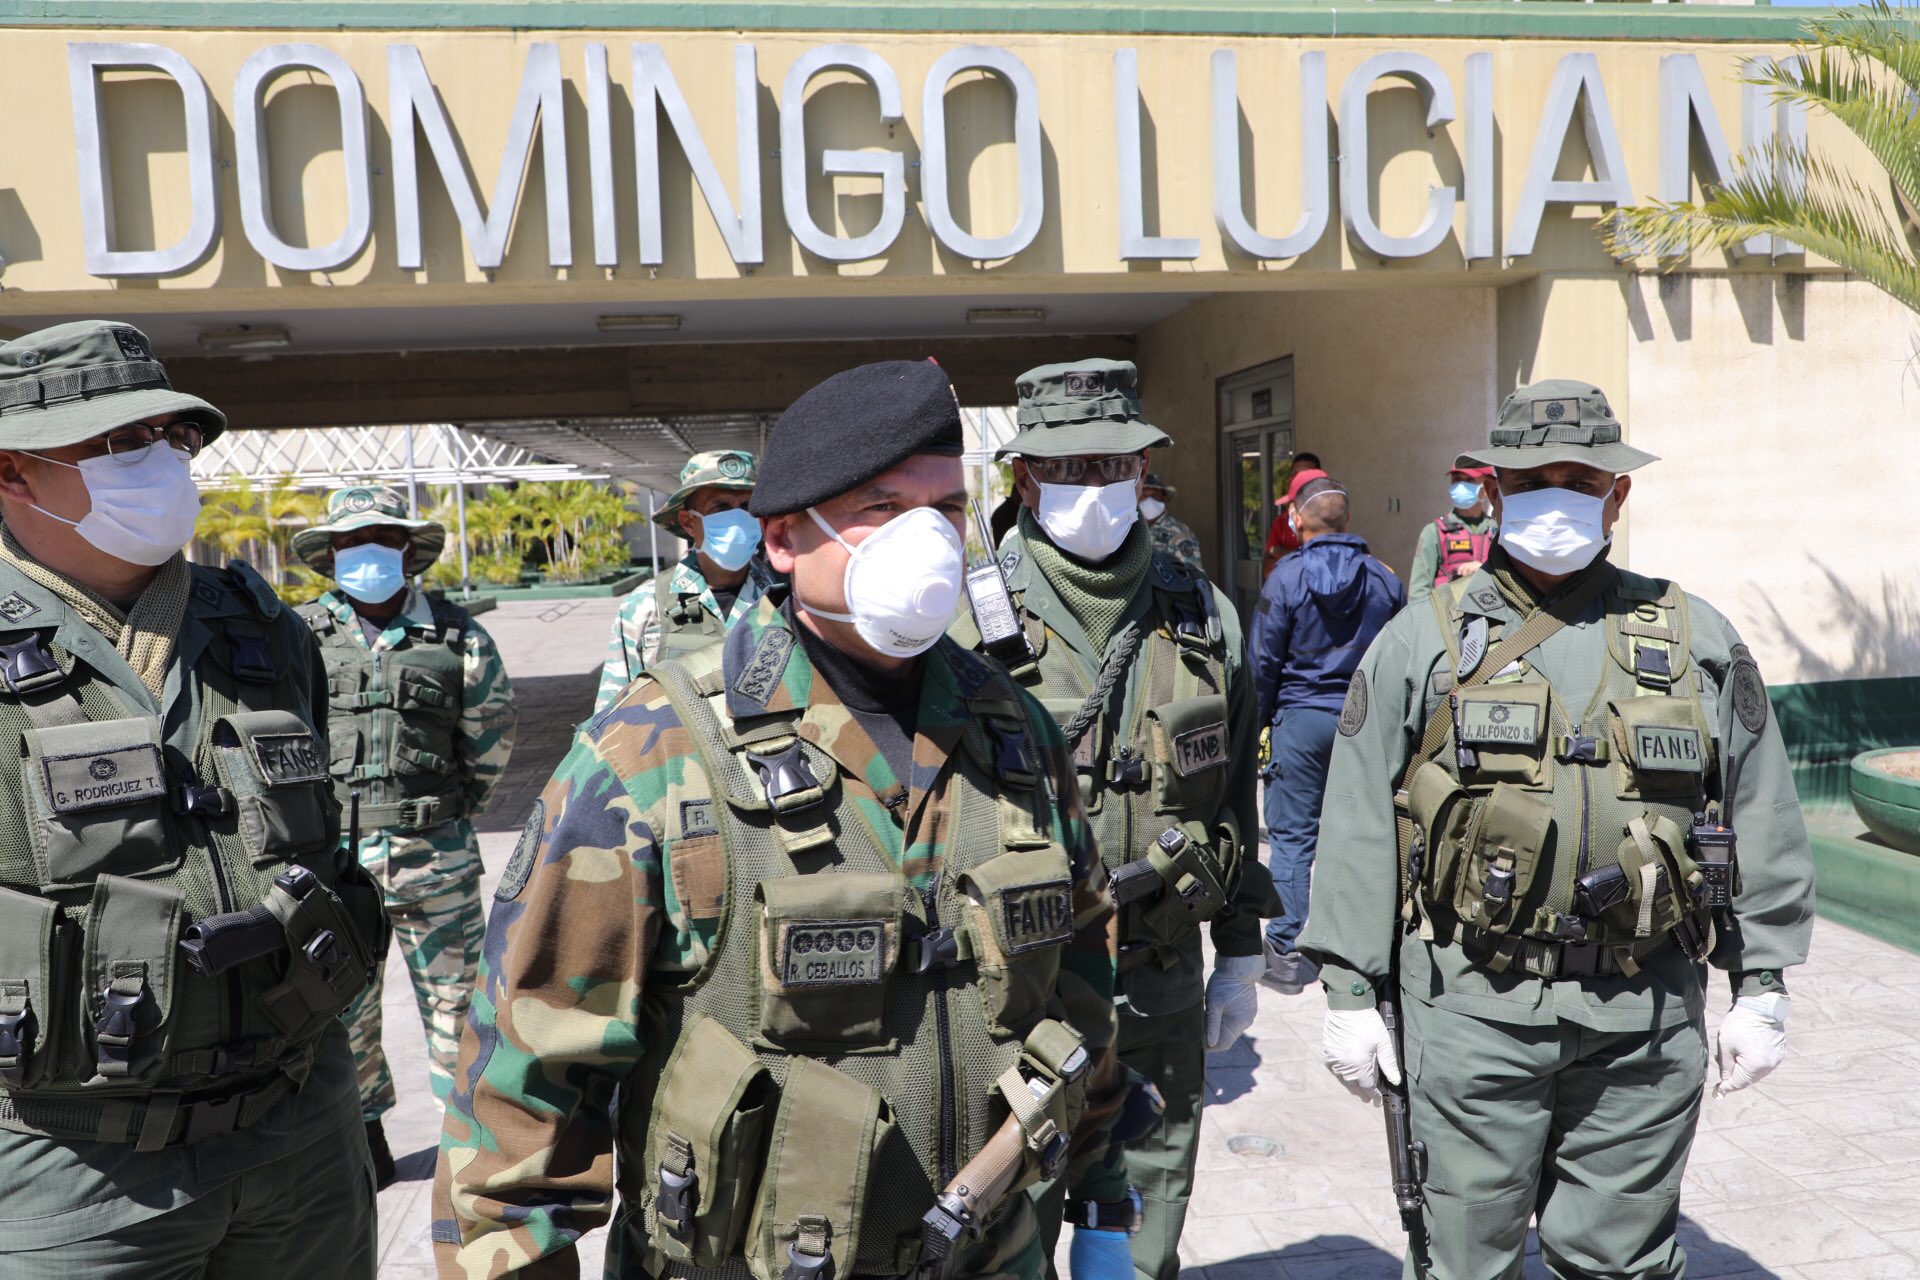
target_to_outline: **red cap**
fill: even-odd
[[[1456,457],[1453,465],[1449,470],[1449,475],[1459,475],[1478,480],[1484,480],[1493,476],[1496,468],[1481,464],[1469,454],[1461,454]]]
[[[1293,472],[1286,497],[1281,501],[1286,504],[1291,504],[1305,485],[1314,480],[1328,478],[1327,473],[1322,470],[1310,468]]]

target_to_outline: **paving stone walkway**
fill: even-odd
[[[1920,1280],[1920,957],[1821,920],[1809,965],[1793,972],[1788,1062],[1763,1085],[1730,1099],[1707,1098],[1685,1185],[1682,1228],[1692,1280]],[[1182,1246],[1183,1280],[1397,1280],[1403,1241],[1386,1178],[1384,1135],[1379,1113],[1352,1100],[1320,1066],[1318,1048],[1324,1004],[1317,991],[1291,998],[1263,989],[1259,1016],[1245,1040],[1212,1059],[1195,1203]],[[489,886],[508,856],[520,822],[590,707],[614,601],[507,604],[481,619],[501,646],[521,699],[521,731],[509,774],[481,827]],[[430,1183],[440,1117],[425,1086],[424,1044],[396,958],[388,976],[388,1049],[403,1098],[387,1125],[405,1179],[381,1193],[382,1280],[426,1280],[433,1275],[428,1238]],[[582,1275],[598,1276],[603,1246],[597,1232],[580,1245]],[[1527,1280],[1549,1276],[1536,1255],[1528,1257]]]

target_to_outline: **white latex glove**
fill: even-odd
[[[1764,995],[1738,997],[1721,1024],[1716,1041],[1715,1056],[1720,1078],[1714,1086],[1714,1096],[1721,1097],[1749,1087],[1767,1076],[1783,1061],[1785,1049],[1785,1023],[1790,1006],[1789,997],[1784,993],[1772,992]]]
[[[1345,1087],[1358,1098],[1379,1105],[1381,1100],[1380,1077],[1396,1085],[1402,1081],[1401,1069],[1392,1039],[1377,1009],[1340,1010],[1329,1009],[1323,1031],[1323,1057],[1328,1068]]]
[[[1264,956],[1218,956],[1205,990],[1206,1023],[1206,1047],[1209,1052],[1220,1052],[1232,1046],[1252,1022],[1257,1012],[1257,981],[1265,966]]]

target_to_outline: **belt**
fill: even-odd
[[[0,1128],[68,1140],[132,1143],[137,1150],[148,1151],[193,1144],[244,1129],[259,1121],[298,1086],[299,1080],[283,1071],[254,1086],[213,1097],[190,1098],[180,1092],[158,1090],[138,1098],[119,1097],[98,1099],[64,1094],[0,1092]],[[304,1079],[305,1069],[302,1063],[298,1075]]]
[[[1516,959],[1523,970],[1530,975],[1550,980],[1570,978],[1628,976],[1638,972],[1642,962],[1667,944],[1670,935],[1664,935],[1635,944],[1564,943],[1524,940]]]
[[[359,816],[363,831],[368,833],[386,830],[406,832],[422,830],[454,821],[464,816],[466,809],[463,797],[456,791],[439,795],[378,804],[361,804]]]

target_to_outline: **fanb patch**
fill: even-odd
[[[136,743],[128,746],[42,757],[41,763],[48,801],[54,812],[65,814],[162,797],[166,794],[164,767],[158,748],[148,743]]]
[[[779,926],[778,971],[780,983],[789,988],[865,985],[874,985],[884,980],[888,920],[875,919],[843,921],[786,921]]]
[[[1058,880],[1023,886],[1011,886],[999,892],[1002,948],[1011,956],[1042,947],[1065,943],[1074,932],[1070,881]]]
[[[1643,726],[1635,728],[1633,743],[1635,765],[1644,770],[1698,773],[1705,771],[1699,736],[1695,729],[1681,727]]]
[[[530,878],[546,819],[546,809],[543,798],[536,798],[527,821],[495,891],[496,901],[512,901],[518,897]]]
[[[1227,761],[1227,727],[1225,722],[1216,722],[1181,733],[1172,739],[1174,769],[1180,776],[1189,776],[1205,769],[1224,765]]]
[[[1346,698],[1337,725],[1338,731],[1344,736],[1353,737],[1360,731],[1367,718],[1369,703],[1368,688],[1364,672],[1356,670],[1352,676]]]
[[[0,597],[0,617],[9,622],[18,622],[40,611],[38,607],[16,592]]]
[[[1461,743],[1531,745],[1539,739],[1539,707],[1531,702],[1476,700],[1463,702],[1460,708],[1460,739]]]
[[[794,641],[793,633],[785,627],[769,627],[760,637],[752,657],[734,682],[733,689],[743,697],[764,707],[777,687],[785,669]]]
[[[1769,701],[1761,675],[1746,646],[1737,644],[1732,651],[1734,661],[1730,676],[1731,693],[1736,714],[1741,724],[1749,733],[1758,735],[1765,728],[1769,711]]]
[[[681,837],[709,836],[718,834],[713,800],[709,798],[682,801],[680,805]]]
[[[326,765],[313,734],[261,734],[252,738],[252,750],[260,772],[270,785],[276,786],[302,782],[321,782],[327,779]]]

